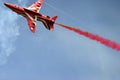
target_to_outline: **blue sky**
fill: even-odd
[[[85,37],[72,32],[55,25],[55,30],[54,32],[46,30],[41,22],[37,22],[37,32],[34,34],[29,31],[26,20],[22,17],[14,13],[4,6],[3,3],[6,2],[12,3],[20,6],[27,7],[31,5],[35,0],[1,0],[0,5],[0,12],[1,10],[0,17],[0,72],[0,80],[120,80],[120,52],[116,51],[101,44],[97,42],[91,40]],[[120,30],[120,4],[120,0],[44,0],[45,2],[40,12],[40,13],[51,16],[58,15],[57,22],[72,26],[92,33],[97,34],[105,38],[107,38],[120,43],[120,36],[119,38]]]

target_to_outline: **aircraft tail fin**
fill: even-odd
[[[54,16],[51,18],[54,23],[50,25],[50,28],[53,32],[54,30],[54,26],[53,26],[58,16]]]
[[[56,21],[56,20],[58,16],[54,16],[53,15],[52,20]]]

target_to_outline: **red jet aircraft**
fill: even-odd
[[[91,39],[101,43],[107,46],[120,51],[120,44],[117,43],[108,39],[103,38],[97,35],[92,34],[88,32],[83,31],[79,29],[78,29],[68,26],[62,24],[56,23],[55,22],[57,18],[57,16],[55,16],[51,18],[49,16],[45,16],[39,13],[39,11],[43,3],[43,0],[38,0],[38,1],[34,3],[34,4],[27,8],[24,8],[13,5],[14,4],[4,3],[8,8],[9,8],[20,15],[21,15],[27,19],[29,27],[31,31],[31,32],[35,33],[36,29],[36,21],[41,21],[48,30],[54,30],[54,26],[52,25],[56,24],[62,27],[77,33]]]
[[[36,21],[41,21],[48,30],[54,30],[54,26],[53,26],[57,18],[57,16],[55,16],[51,18],[49,16],[45,16],[39,13],[40,10],[42,5],[43,5],[43,0],[39,0],[33,4],[29,7],[28,8],[24,8],[8,3],[4,3],[4,5],[11,9],[13,11],[22,16],[26,18],[30,29],[31,31],[31,32],[35,33],[36,31]]]

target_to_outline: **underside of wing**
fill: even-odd
[[[43,0],[39,0],[37,1],[29,7],[27,8],[30,10],[31,10],[35,12],[39,12],[43,3]]]
[[[29,18],[27,18],[28,25],[31,32],[35,33],[36,31],[36,23]]]

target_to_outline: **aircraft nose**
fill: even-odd
[[[4,3],[5,6],[8,6],[8,3]]]
[[[12,6],[8,3],[4,3],[5,6],[10,7]]]

